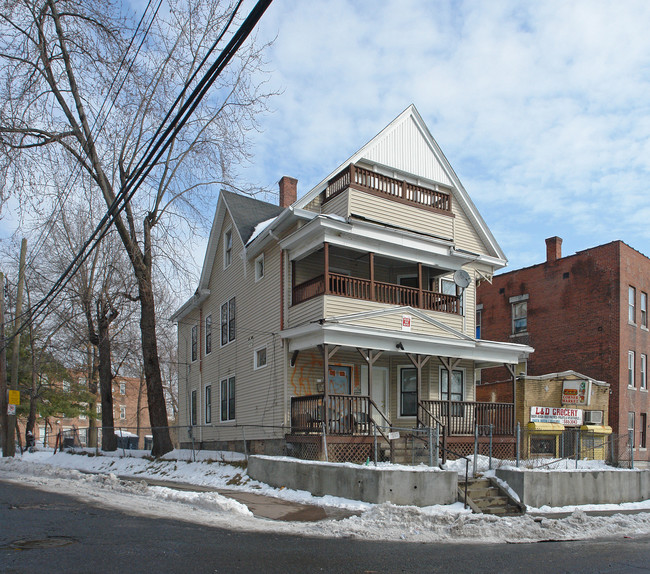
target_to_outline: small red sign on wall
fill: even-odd
[[[402,318],[402,330],[405,331],[410,331],[411,329],[411,316],[407,315],[403,315]]]

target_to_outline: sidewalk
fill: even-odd
[[[209,487],[187,483],[129,476],[117,476],[122,480],[137,482],[144,482],[150,486],[157,486],[192,492],[214,492],[233,499],[245,505],[256,517],[284,521],[315,522],[328,519],[338,520],[360,514],[339,508],[323,507],[293,502],[267,496],[246,492]]]

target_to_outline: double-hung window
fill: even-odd
[[[405,368],[400,368],[400,416],[417,416],[417,373],[415,368]]]
[[[647,391],[647,354],[640,354],[640,388]]]
[[[441,398],[443,401],[462,402],[464,398],[464,370],[452,370],[451,377],[451,386],[449,383],[449,371],[442,366],[440,370],[441,392]],[[463,404],[457,404],[452,406],[451,416],[463,416]]]
[[[205,320],[205,351],[206,355],[211,353],[212,339],[212,316],[208,315]]]
[[[632,286],[629,286],[628,291],[628,317],[629,323],[636,324],[636,288]]]
[[[198,356],[198,325],[193,325],[191,332],[191,362],[196,361]]]
[[[228,267],[232,261],[232,229],[230,229],[225,232],[224,237],[224,268]]]
[[[267,365],[267,347],[262,347],[255,350],[254,363],[254,369],[258,369],[263,367]]]
[[[212,408],[211,391],[211,385],[207,385],[205,388],[205,423],[210,425],[211,421]]]
[[[640,296],[640,306],[641,322],[641,326],[647,328],[648,326],[647,302],[647,293],[641,291]]]
[[[220,380],[221,392],[221,421],[226,421],[235,420],[235,376]]]
[[[197,423],[197,394],[196,390],[191,391],[190,404],[190,425],[195,426]]]
[[[221,346],[225,345],[230,342],[235,340],[236,330],[235,326],[236,316],[236,310],[235,299],[234,297],[221,306]]]
[[[628,351],[628,387],[635,387],[635,351]]]

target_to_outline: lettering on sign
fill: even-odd
[[[411,331],[411,316],[409,315],[403,315],[402,318],[402,331]]]
[[[8,404],[7,414],[10,415],[15,415],[16,413],[16,405],[14,404]]]
[[[8,393],[8,403],[11,405],[19,405],[20,403],[20,391],[16,390],[9,390]]]
[[[591,388],[591,381],[585,380],[563,380],[562,399],[562,405],[576,405],[585,406],[589,405],[590,392]]]
[[[562,424],[565,426],[581,426],[583,423],[583,410],[574,408],[533,406],[530,412],[530,422],[545,422]]]
[[[389,432],[388,435],[388,439],[392,441],[400,438],[400,433],[396,431],[394,432]]]

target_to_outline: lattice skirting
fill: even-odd
[[[516,446],[514,437],[509,437],[503,438],[494,438],[492,442],[492,457],[502,459],[513,459],[516,455]],[[447,440],[447,448],[457,453],[462,456],[470,456],[474,454],[474,437],[469,436],[467,437],[449,437]],[[479,438],[478,447],[478,455],[489,456],[489,439]],[[453,454],[448,454],[447,458],[452,460],[459,457]]]
[[[328,436],[326,440],[326,449],[322,435],[305,436],[287,435],[286,439],[287,445],[287,454],[296,458],[307,460],[327,460],[331,462],[349,462],[362,463],[374,457],[374,440],[370,437],[350,437]]]

